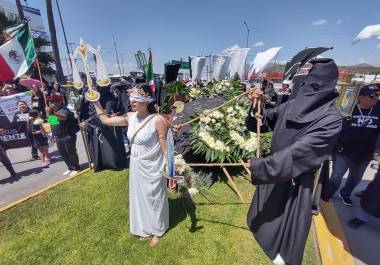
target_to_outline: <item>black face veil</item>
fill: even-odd
[[[296,89],[293,94],[295,96],[294,101],[290,107],[289,105],[289,111],[287,117],[288,120],[298,123],[306,123],[312,121],[326,113],[333,104],[335,104],[335,100],[338,95],[336,88],[336,82],[337,84],[339,74],[338,69],[335,63],[332,59],[322,58],[324,59],[317,59],[310,61],[312,67],[307,76],[303,76],[304,80],[298,80],[296,84]]]

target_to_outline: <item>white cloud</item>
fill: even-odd
[[[342,23],[344,21],[342,19],[338,19],[336,22],[337,25],[338,23],[338,25]]]
[[[255,47],[255,48],[264,46],[266,44],[262,41],[260,41],[256,43],[252,46],[254,47]]]
[[[321,20],[317,20],[312,22],[312,26],[320,26],[325,25],[329,22],[328,21],[324,19],[319,19]]]
[[[380,48],[380,43],[376,45],[376,48]]]
[[[359,63],[368,63],[366,60],[361,58],[360,60],[359,58]]]

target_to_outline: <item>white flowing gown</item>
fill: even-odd
[[[149,236],[161,236],[166,232],[169,227],[169,211],[167,191],[167,182],[160,172],[164,170],[164,155],[161,148],[155,126],[156,120],[162,118],[157,115],[148,122],[137,134],[131,146],[131,150],[129,176],[129,192],[130,230],[131,234],[144,237]],[[137,117],[137,113],[130,115],[127,135],[130,140],[138,128],[146,121]]]

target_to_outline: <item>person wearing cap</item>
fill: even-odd
[[[357,185],[361,180],[364,173],[372,158],[376,145],[376,140],[379,135],[380,129],[380,105],[378,102],[378,96],[379,90],[377,86],[373,85],[366,85],[360,89],[357,105],[355,106],[351,117],[344,120],[342,129],[335,151],[333,162],[333,170],[330,179],[330,188],[328,196],[331,197],[340,187],[343,177],[348,169],[349,173],[345,184],[338,194],[342,201],[346,206],[352,206],[352,202],[350,198],[351,194]]]
[[[47,98],[49,105],[46,109],[46,111],[51,128],[52,134],[56,142],[57,148],[60,155],[64,161],[68,168],[68,170],[63,173],[64,176],[68,175],[73,176],[78,172],[80,168],[79,164],[79,160],[76,148],[76,134],[79,128],[76,125],[74,113],[70,112],[67,108],[63,106],[62,101],[62,97],[58,95],[52,95]]]
[[[282,83],[282,85],[277,94],[276,99],[276,106],[280,105],[281,104],[286,102],[289,98],[289,96],[291,92],[290,88],[291,82],[290,80],[284,80]]]

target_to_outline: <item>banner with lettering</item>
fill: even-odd
[[[18,111],[17,106],[17,102],[22,101],[26,102],[26,103],[30,108],[31,106],[31,94],[28,90],[28,92],[20,93],[8,96],[6,96],[0,97],[0,109],[1,111],[8,119],[11,122],[13,119],[14,114]]]
[[[25,122],[9,122],[8,118],[3,114],[0,114],[0,127],[5,130],[0,133],[0,144],[6,149],[12,149],[17,148],[26,147],[30,146],[30,142],[27,133],[27,123]]]

